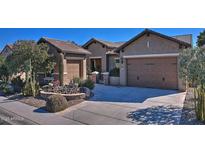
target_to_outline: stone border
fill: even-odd
[[[40,91],[40,96],[44,98],[45,99],[46,99],[50,96],[52,95],[59,94],[63,96],[68,100],[66,101],[72,100],[85,99],[86,95],[85,97],[85,93],[81,93],[71,94],[63,94],[51,92]]]

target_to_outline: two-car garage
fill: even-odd
[[[173,89],[178,89],[178,80],[177,61],[177,57],[157,57],[159,58],[153,57],[155,58],[131,58],[127,59],[127,85],[130,86],[149,87],[154,88]]]
[[[183,50],[184,49],[191,47],[192,36],[188,35],[181,36],[176,38],[165,35],[146,29],[141,33],[137,35],[119,47],[115,51],[120,55],[120,85],[128,86],[147,87],[152,88],[173,89],[177,89],[182,91],[186,90],[186,82],[179,78],[179,67],[178,58]]]

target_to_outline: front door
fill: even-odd
[[[91,68],[90,68],[92,72],[97,71],[98,72],[102,72],[101,58],[96,58],[98,59],[92,59],[90,60],[91,66]]]

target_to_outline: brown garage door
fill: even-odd
[[[67,73],[68,80],[72,80],[74,77],[81,77],[82,72],[81,61],[79,60],[67,60],[67,71],[68,75]]]
[[[134,86],[147,87],[156,88],[173,89],[177,89],[178,87],[177,68],[177,60],[176,56],[171,58],[144,58],[128,59],[127,62],[127,81],[129,86]]]

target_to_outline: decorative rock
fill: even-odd
[[[66,99],[66,98],[61,95],[57,94],[58,95],[53,95],[49,97],[47,102],[46,105],[46,109],[50,112],[56,112],[64,110],[68,107],[68,103]]]

